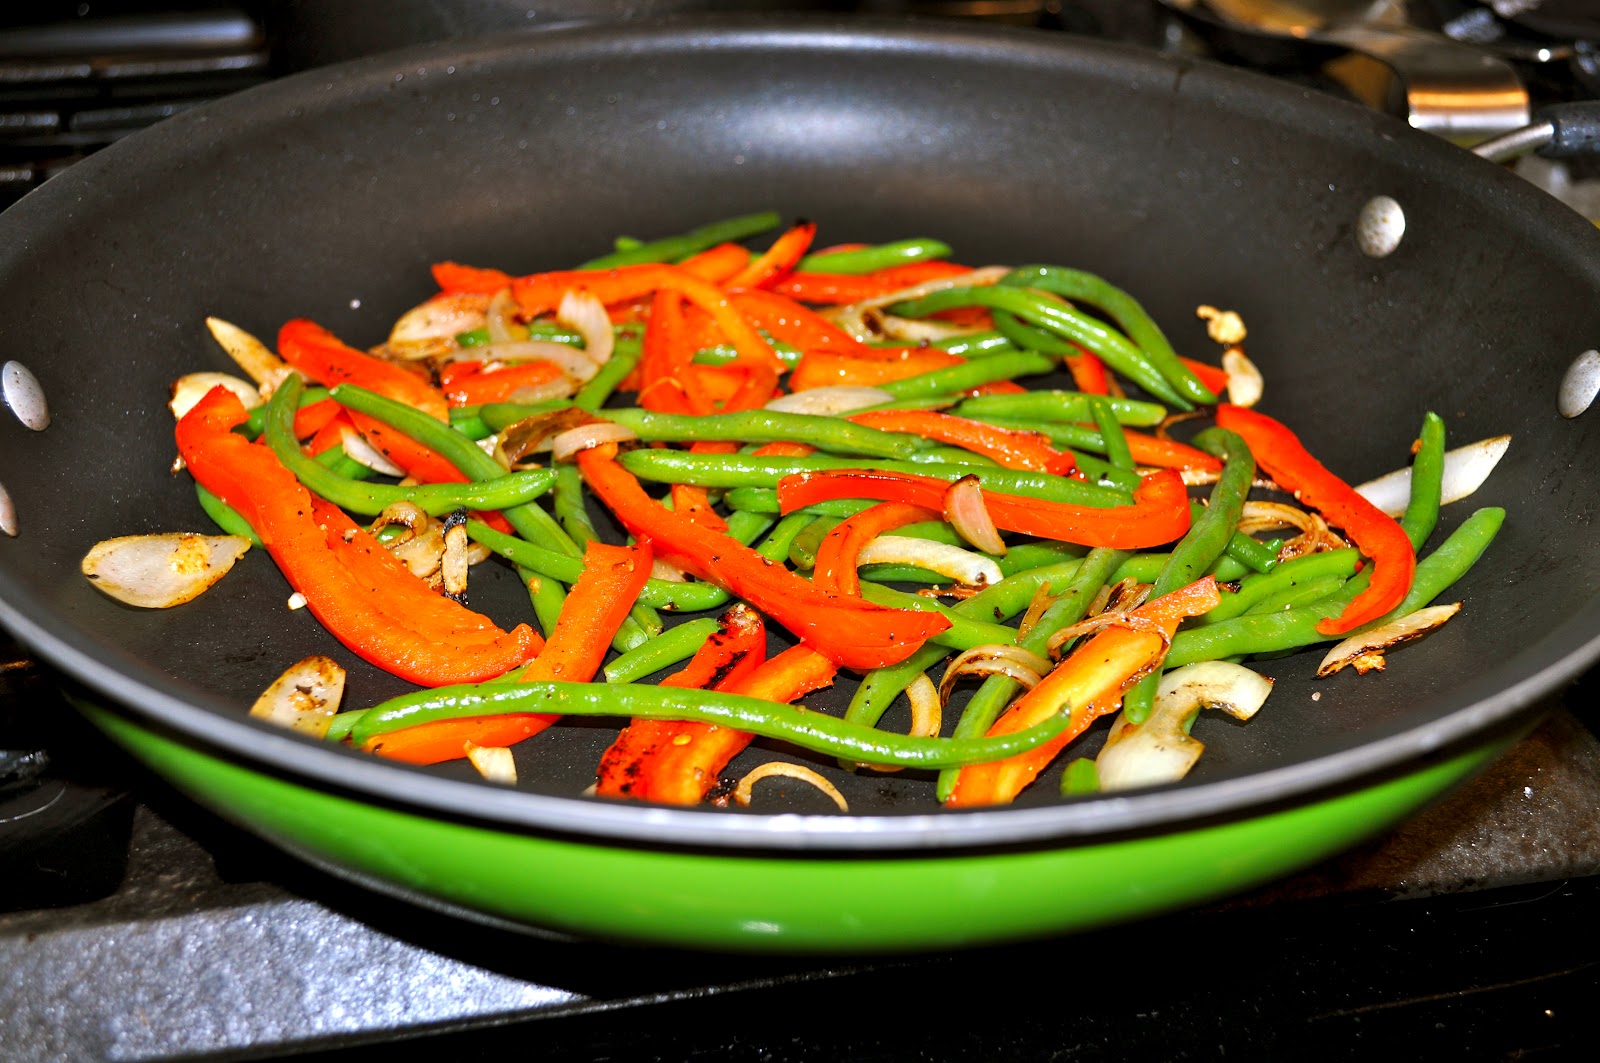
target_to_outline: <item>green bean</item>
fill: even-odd
[[[474,443],[424,413],[356,386],[342,383],[332,391],[335,399],[349,408],[373,416],[439,454],[471,480],[484,481],[505,477],[508,472]],[[533,502],[503,509],[503,517],[525,538],[576,557],[582,552],[551,515]]]
[[[1158,325],[1132,296],[1096,275],[1079,270],[1055,266],[1032,265],[1019,268],[1000,280],[998,284],[1045,290],[1096,307],[1111,317],[1168,384],[1195,405],[1212,405],[1218,399],[1178,357]]]
[[[714,618],[699,618],[676,625],[643,645],[620,655],[603,668],[607,683],[623,683],[634,682],[693,656],[706,641],[720,629],[720,621]]]
[[[1441,505],[1445,439],[1445,424],[1438,415],[1430,411],[1425,416],[1419,438],[1420,444],[1413,461],[1409,501],[1400,522],[1415,550],[1420,550],[1437,525]]]
[[[632,251],[644,246],[645,242],[638,238],[627,236],[619,236],[613,239],[613,251]]]
[[[726,520],[728,535],[745,546],[751,546],[755,540],[772,528],[776,521],[766,515],[748,512],[734,511]]]
[[[518,565],[517,571],[528,591],[531,605],[545,639],[552,637],[566,598],[566,592],[560,581],[555,578],[542,575],[524,566]]]
[[[636,368],[642,353],[639,345],[633,344],[626,348],[620,345],[614,348],[611,358],[580,388],[573,398],[573,406],[592,412],[599,410],[625,378]]]
[[[726,219],[696,228],[685,233],[648,242],[585,262],[579,269],[609,269],[621,266],[676,261],[692,256],[722,243],[739,241],[773,229],[782,224],[781,216],[775,212],[760,212]]]
[[[475,442],[487,438],[495,433],[478,415],[469,417],[459,418],[451,417],[451,427],[460,434]]]
[[[1051,298],[1018,288],[995,285],[984,287],[958,287],[942,289],[909,301],[891,305],[890,312],[901,316],[924,317],[944,310],[976,305],[1009,312],[1029,323],[1043,327],[1095,353],[1110,367],[1161,401],[1184,410],[1191,410],[1195,405],[1169,382],[1150,357],[1131,340],[1097,320]]]
[[[978,466],[986,468],[1001,468],[998,462],[984,455],[957,447],[940,445],[932,445],[911,455],[907,460],[921,464],[936,464]]]
[[[1131,556],[1113,575],[1110,581],[1114,583],[1127,579],[1132,579],[1140,583],[1152,583],[1158,578],[1171,554],[1165,553],[1142,553]],[[1256,572],[1248,566],[1225,554],[1207,572],[1219,583],[1236,581]]]
[[[1063,796],[1074,796],[1099,792],[1100,787],[1096,760],[1085,757],[1078,757],[1068,762],[1063,771],[1059,790]]]
[[[1208,624],[1242,615],[1258,602],[1325,576],[1336,575],[1344,580],[1355,574],[1360,552],[1351,547],[1306,555],[1282,562],[1270,572],[1248,576],[1241,582],[1236,592],[1223,591],[1221,604],[1196,619],[1201,624]]]
[[[757,514],[778,515],[781,509],[775,488],[747,487],[727,490],[723,496],[723,503],[732,510]],[[839,499],[821,502],[795,512],[811,516],[830,515],[845,517],[850,516],[864,508],[860,500]]]
[[[368,710],[361,709],[341,712],[336,714],[330,722],[329,727],[323,736],[324,741],[336,743],[346,741],[354,727],[364,716]]]
[[[809,522],[793,540],[788,553],[788,559],[796,568],[804,570],[814,568],[817,553],[823,540],[844,518],[825,516],[819,516]]]
[[[1233,540],[1244,504],[1253,483],[1256,466],[1253,456],[1242,438],[1227,429],[1213,427],[1195,436],[1194,445],[1224,460],[1224,465],[1208,502],[1185,535],[1174,548],[1166,565],[1153,585],[1152,596],[1159,597],[1193,583],[1222,556]],[[1258,547],[1254,540],[1242,537]],[[1237,558],[1248,563],[1248,558]]]
[[[1313,604],[1268,615],[1247,615],[1177,632],[1165,661],[1169,667],[1206,660],[1291,650],[1345,636],[1327,636],[1315,629],[1320,621],[1338,615],[1366,584],[1365,572],[1346,582],[1339,592]],[[1419,561],[1410,591],[1394,610],[1356,631],[1364,631],[1406,615],[1429,603],[1468,571],[1493,540],[1504,520],[1504,511],[1494,507],[1477,510],[1429,556]]]
[[[553,399],[530,403],[486,403],[479,406],[479,417],[494,431],[498,432],[526,419],[576,408],[574,401],[563,399]]]
[[[267,403],[264,403],[251,409],[249,416],[240,428],[244,434],[253,441],[263,432],[268,411]],[[297,380],[301,380],[303,389],[297,400],[296,409],[303,408],[330,397],[329,389],[318,386],[304,387],[302,379],[295,374]]]
[[[890,432],[858,425],[838,417],[760,410],[698,416],[662,413],[636,408],[606,410],[603,416],[634,431],[644,442],[692,442],[713,441],[753,443],[800,442],[831,452],[889,458],[908,458],[931,444],[915,434]]]
[[[1038,390],[1019,394],[978,396],[961,401],[954,411],[958,415],[984,421],[991,417],[1024,419],[1042,431],[1037,422],[1080,422],[1091,420],[1090,399],[1096,397],[1079,392],[1055,390]],[[1148,427],[1160,424],[1167,417],[1167,409],[1156,403],[1113,397],[1105,397],[1120,424],[1138,427]]]
[[[196,490],[198,500],[203,510],[224,533],[246,538],[255,546],[260,548],[263,544],[259,536],[243,517],[215,495],[197,483]]]
[[[1136,471],[1118,468],[1107,461],[1074,451],[1073,456],[1077,468],[1096,483],[1132,493],[1143,479]]]
[[[861,580],[879,584],[891,583],[937,585],[949,582],[950,576],[911,565],[888,563],[872,563],[858,568],[858,574]]]
[[[788,558],[795,537],[808,526],[813,518],[811,514],[801,511],[782,518],[776,525],[765,541],[757,548],[757,552],[770,561],[779,562]],[[774,497],[774,507],[772,512],[777,513],[776,501]]]
[[[719,344],[711,347],[704,347],[694,351],[693,360],[696,364],[715,366],[727,365],[738,360],[740,355],[736,347],[730,344]],[[780,362],[791,369],[803,358],[803,352],[775,338],[764,330],[758,330]]]
[[[1089,400],[1090,410],[1104,445],[1108,463],[1116,469],[1133,470],[1135,465],[1127,439],[1120,424],[1116,419],[1105,397],[1095,396]]]
[[[1067,582],[1065,587],[1030,630],[1017,642],[1023,649],[1042,656],[1048,652],[1049,640],[1057,632],[1082,619],[1099,590],[1128,557],[1126,552],[1096,547],[1088,553]],[[968,702],[953,732],[954,737],[965,738],[986,733],[1022,686],[1002,674],[986,678]],[[957,772],[948,770],[940,773],[936,785],[936,793],[940,802],[947,801],[957,782]]]
[[[1265,615],[1313,603],[1336,593],[1343,587],[1348,577],[1332,573],[1302,579],[1293,585],[1264,596],[1246,609],[1243,615]]]
[[[1056,364],[1050,359],[1034,352],[1020,351],[986,357],[877,385],[879,389],[901,398],[924,398],[966,391],[984,384],[1016,377],[1050,372]]]
[[[958,335],[932,341],[927,345],[963,357],[983,357],[991,354],[1012,352],[1020,349],[999,333],[991,331]]]
[[[863,274],[913,262],[948,258],[953,253],[950,246],[938,240],[918,238],[904,240],[858,249],[818,252],[804,256],[796,266],[798,271],[844,274]]]
[[[928,639],[936,644],[959,650],[965,650],[977,646],[994,644],[1011,645],[1015,640],[1016,630],[1003,625],[971,618],[931,598],[907,593],[877,584],[863,583],[861,587],[861,597],[874,604],[893,608],[942,613],[951,623],[950,628]]]
[[[396,502],[411,502],[433,516],[443,516],[463,507],[476,510],[500,510],[527,503],[550,489],[556,477],[550,469],[529,470],[504,475],[493,481],[405,486],[349,480],[334,473],[315,460],[306,456],[293,435],[293,415],[303,384],[298,376],[290,373],[279,386],[269,403],[263,430],[265,440],[281,462],[309,490],[333,504],[355,514],[374,516]]]
[[[564,326],[551,322],[530,322],[526,327],[529,339],[561,343],[582,348],[583,342],[582,335]],[[494,342],[486,326],[458,333],[454,338],[458,346],[469,348],[488,345]]]
[[[975,474],[987,490],[1101,508],[1129,504],[1128,496],[1119,491],[1045,473],[1018,470],[873,459],[858,460],[816,455],[804,457],[760,457],[737,455],[697,455],[667,449],[640,449],[627,452],[620,459],[621,464],[639,479],[668,483],[685,483],[705,488],[776,487],[784,477],[802,473],[849,469],[867,469],[922,475],[951,482]]]
[[[1262,542],[1240,532],[1234,532],[1229,539],[1225,549],[1228,555],[1256,572],[1269,572],[1277,565],[1277,555],[1282,546],[1282,540],[1277,538]]]
[[[576,582],[583,572],[582,558],[548,549],[496,530],[470,517],[466,525],[469,537],[516,564],[546,579],[570,584]],[[637,599],[651,608],[683,612],[698,612],[714,608],[729,600],[728,593],[714,584],[699,582],[679,582],[650,578]]]
[[[580,472],[575,465],[565,463],[554,467],[555,481],[552,493],[552,511],[562,526],[575,542],[582,544],[598,541],[599,537],[589,520],[583,497],[583,485]],[[613,645],[619,652],[626,652],[641,645],[662,631],[663,623],[657,612],[644,603],[636,602],[613,636]]]
[[[1008,758],[1029,751],[1061,734],[1071,721],[1070,713],[1059,713],[1039,725],[1009,735],[970,739],[954,739],[894,735],[803,708],[746,696],[704,690],[687,700],[679,689],[642,684],[548,683],[499,683],[443,687],[397,697],[370,709],[351,729],[351,743],[361,747],[393,730],[442,719],[524,712],[630,717],[701,722],[791,742],[821,754],[912,768],[944,768]]]

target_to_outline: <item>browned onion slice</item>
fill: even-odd
[[[1006,552],[1006,545],[987,510],[979,478],[972,475],[960,478],[950,485],[943,497],[943,509],[945,518],[961,537],[983,552],[1002,557]]]
[[[848,802],[832,783],[812,769],[792,763],[773,761],[761,765],[749,772],[740,779],[732,795],[734,800],[743,807],[750,807],[754,784],[766,778],[783,777],[804,782],[814,787],[829,797],[842,812],[849,812]]]
[[[81,571],[100,591],[124,603],[143,608],[168,608],[191,601],[220,580],[249,548],[249,540],[241,536],[173,533],[117,537],[94,544],[81,561]]]
[[[1334,646],[1323,659],[1316,673],[1319,678],[1331,675],[1347,666],[1355,668],[1359,674],[1383,670],[1387,651],[1406,642],[1417,639],[1441,626],[1460,611],[1461,602],[1424,608],[1371,630],[1353,635]]]
[[[346,674],[344,669],[329,657],[319,655],[306,658],[291,666],[266,689],[249,710],[251,716],[319,739],[324,737],[342,699]]]

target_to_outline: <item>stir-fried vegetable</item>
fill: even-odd
[[[178,448],[207,513],[239,539],[178,538],[179,547],[221,555],[191,587],[163,589],[137,604],[170,605],[197,593],[258,541],[319,620],[355,654],[431,690],[334,715],[336,662],[310,661],[284,676],[253,714],[419,765],[466,757],[489,780],[518,784],[511,747],[573,715],[632,716],[597,766],[598,798],[748,804],[755,781],[777,775],[813,784],[847,808],[823,767],[937,770],[936,796],[961,808],[1013,800],[1100,717],[1123,710],[1097,761],[1079,754],[1062,772],[1062,794],[1176,782],[1204,749],[1187,731],[1204,704],[1252,716],[1272,684],[1234,661],[1349,636],[1323,667],[1377,670],[1394,647],[1438,626],[1459,607],[1425,608],[1487,549],[1504,514],[1482,509],[1426,554],[1441,504],[1472,493],[1494,461],[1444,453],[1443,421],[1426,416],[1412,467],[1357,491],[1317,460],[1287,425],[1251,407],[1265,394],[1236,313],[1199,308],[1223,364],[1185,356],[1132,296],[1105,278],[1066,266],[964,268],[938,240],[813,249],[817,225],[797,222],[757,254],[736,243],[777,228],[776,215],[755,213],[650,242],[627,240],[581,267],[522,276],[447,262],[433,267],[440,294],[402,317],[381,346],[362,352],[305,319],[282,326],[276,353],[241,328],[210,318],[212,333],[251,379],[192,373],[173,389]],[[492,551],[516,567],[548,642],[523,623],[507,632],[462,604],[471,566]],[[181,567],[114,541],[92,550],[84,571],[110,591],[127,568]],[[723,770],[758,735],[803,748],[813,762],[763,764],[736,786]],[[843,720],[793,702],[854,672],[861,678]],[[1185,443],[1166,434],[1173,410],[1216,420]],[[900,693],[910,700],[910,726],[879,727]],[[700,615],[665,625],[659,610]],[[799,643],[768,655],[769,636]]]

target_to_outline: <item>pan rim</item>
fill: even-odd
[[[137,715],[171,727],[264,770],[314,780],[440,815],[471,806],[475,817],[518,830],[580,834],[610,843],[638,842],[766,852],[964,851],[1002,845],[1070,844],[1136,830],[1175,829],[1216,816],[1247,816],[1267,802],[1305,801],[1373,778],[1503,725],[1600,658],[1600,637],[1574,638],[1578,630],[1600,630],[1600,605],[1546,637],[1563,644],[1544,667],[1455,712],[1347,750],[1242,776],[1053,806],[885,815],[731,814],[538,794],[449,779],[274,732],[203,696],[186,701],[157,684],[155,670],[115,666],[74,645],[69,627],[51,615],[43,622],[14,607],[8,580],[0,573],[0,622],[52,664]],[[228,119],[289,112],[297,103],[312,105],[329,79],[377,86],[416,62],[521,61],[547,47],[591,56],[623,49],[802,47],[972,52],[997,43],[1039,61],[1076,57],[1169,74],[1177,91],[1238,91],[1249,106],[1287,100],[1329,120],[1364,122],[1383,136],[1422,138],[1396,121],[1245,72],[1111,44],[1006,29],[914,20],[834,20],[805,17],[675,17],[614,26],[562,25],[468,42],[445,42],[308,72],[258,87],[156,126],[89,158],[26,197],[5,216],[4,225],[26,238],[51,224],[51,212],[80,205],[78,197],[102,171],[149,152],[153,158],[196,137],[226,142]],[[1495,193],[1531,210],[1533,190],[1517,191],[1517,180],[1502,174]],[[1406,145],[1415,152],[1458,153],[1447,145],[1416,139]],[[83,195],[81,206],[96,210],[95,196]]]

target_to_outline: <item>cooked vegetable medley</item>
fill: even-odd
[[[618,240],[616,252],[573,269],[522,276],[446,262],[433,267],[440,294],[401,317],[384,343],[364,352],[307,319],[282,325],[275,349],[216,319],[211,330],[251,380],[197,373],[174,386],[177,448],[207,514],[238,543],[215,570],[125,592],[137,605],[176,605],[209,587],[250,543],[269,553],[306,609],[351,652],[423,689],[380,704],[338,711],[343,674],[327,657],[293,666],[254,714],[379,755],[422,765],[466,757],[490,780],[516,783],[509,747],[573,715],[629,718],[597,765],[596,795],[677,804],[761,802],[755,781],[775,775],[816,786],[845,808],[826,771],[923,769],[940,802],[961,807],[1010,802],[1099,718],[1120,712],[1096,760],[1074,757],[1059,774],[1064,795],[1181,779],[1204,748],[1188,731],[1203,706],[1250,718],[1272,686],[1240,661],[1335,641],[1322,670],[1383,668],[1385,650],[1443,624],[1458,607],[1426,608],[1468,570],[1493,539],[1504,514],[1480,509],[1430,550],[1446,465],[1443,422],[1424,413],[1398,520],[1321,464],[1290,427],[1252,406],[1269,386],[1244,356],[1239,315],[1204,305],[1197,313],[1225,349],[1221,366],[1183,357],[1131,294],[1086,271],[1054,265],[969,269],[934,239],[814,250],[815,225],[795,224],[754,253],[739,242],[778,228],[776,215],[750,215],[653,242]],[[505,629],[469,607],[472,565],[510,564],[529,590],[528,620]],[[730,780],[722,772],[756,735],[810,751]],[[844,669],[862,678],[843,717],[803,706]],[[84,570],[113,595],[148,561],[116,562],[104,547]],[[902,693],[911,705],[909,734],[877,726]],[[592,521],[602,509],[626,535],[601,537]],[[769,657],[774,628],[793,644]]]

